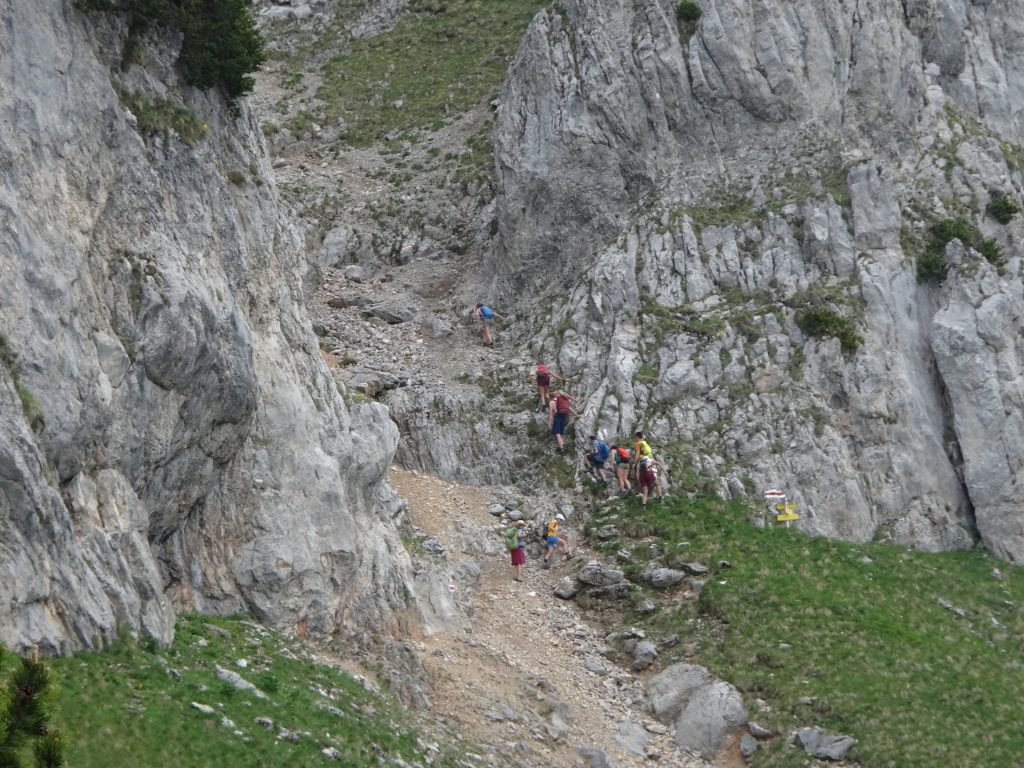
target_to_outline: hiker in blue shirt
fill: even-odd
[[[587,470],[592,476],[596,475],[603,482],[607,480],[604,471],[604,465],[609,457],[611,450],[608,444],[595,435],[590,435],[591,452],[584,455],[584,463]]]
[[[502,319],[502,316],[497,313],[491,308],[478,302],[473,313],[474,317],[482,326],[482,337],[485,345],[493,345],[493,337],[491,331],[491,323],[495,318]]]

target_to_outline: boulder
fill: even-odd
[[[633,669],[637,671],[649,668],[658,656],[657,648],[653,642],[647,641],[643,641],[636,643],[632,651],[633,661]]]
[[[801,728],[792,734],[791,742],[802,749],[808,754],[819,759],[840,760],[844,759],[850,748],[855,744],[855,740],[850,736],[831,734],[817,728]]]
[[[685,572],[665,567],[651,567],[646,570],[644,574],[647,581],[656,589],[667,589],[677,585],[683,581],[686,576]]]
[[[705,757],[712,757],[725,745],[729,736],[747,723],[747,715],[740,693],[734,686],[722,681],[716,681],[695,690],[676,722],[674,734],[677,745],[686,750],[698,752]]]
[[[686,706],[695,691],[713,682],[714,678],[708,670],[701,666],[680,663],[670,666],[648,681],[647,693],[652,713],[658,721],[667,724],[673,723]]]
[[[560,580],[553,590],[555,596],[565,600],[573,599],[579,593],[579,585],[577,581],[571,577],[566,576]]]
[[[612,739],[631,755],[643,756],[650,739],[650,735],[642,725],[624,720],[618,724],[616,733]]]
[[[624,575],[623,571],[603,565],[597,561],[591,561],[584,565],[577,575],[577,579],[582,582],[589,585],[601,587],[619,583],[624,580]]]

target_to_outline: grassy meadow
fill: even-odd
[[[99,653],[82,653],[49,662],[55,686],[53,724],[65,734],[67,765],[79,768],[137,765],[149,768],[250,768],[256,766],[342,765],[355,768],[394,764],[391,758],[437,766],[453,766],[458,751],[421,736],[401,707],[386,695],[370,690],[349,674],[311,659],[303,644],[244,620],[186,616],[180,618],[172,646],[163,649],[150,642],[122,642]],[[219,679],[214,672],[217,665],[235,671],[266,694],[265,700]],[[193,702],[212,708],[212,714],[193,707]],[[325,749],[337,751],[334,761],[321,752]],[[271,718],[273,725],[256,723],[256,718]]]
[[[794,529],[754,527],[749,510],[714,499],[671,498],[641,507],[635,498],[598,510],[589,526],[616,523],[621,538],[595,545],[610,555],[625,547],[633,556],[626,575],[638,584],[654,543],[664,552],[659,561],[670,566],[697,561],[712,567],[698,600],[673,600],[671,595],[644,588],[641,594],[663,601],[654,614],[626,613],[624,624],[647,627],[656,640],[678,632],[681,645],[663,653],[659,663],[667,665],[683,646],[696,650],[693,661],[704,665],[742,691],[752,719],[781,735],[758,751],[751,764],[765,768],[807,765],[807,756],[786,744],[788,734],[799,727],[814,725],[858,740],[848,759],[872,768],[917,768],[1024,765],[1024,731],[1019,727],[1024,691],[1024,572],[980,550],[930,554],[883,542],[859,545],[806,536]]]

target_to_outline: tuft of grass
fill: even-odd
[[[129,91],[115,84],[114,88],[122,105],[130,111],[136,118],[139,133],[143,135],[162,134],[166,144],[172,132],[179,137],[182,142],[191,148],[195,147],[207,136],[208,126],[185,107],[171,100],[162,98],[151,99],[141,94]]]
[[[141,764],[150,768],[213,765],[223,768],[327,764],[320,750],[334,748],[343,756],[343,765],[359,768],[405,762],[455,766],[454,755],[431,756],[396,702],[369,691],[347,673],[314,661],[302,643],[246,621],[195,616],[180,616],[174,643],[164,650],[153,643],[122,641],[100,653],[83,653],[51,663],[59,691],[54,721],[69,737],[67,764],[82,768]],[[266,700],[235,688],[215,677],[216,665],[236,671],[266,694]],[[277,736],[282,728],[299,735],[296,743]],[[257,717],[271,717],[274,726],[268,730],[254,722]],[[212,707],[215,714],[205,714],[192,706],[192,701]],[[208,630],[210,624],[226,632],[227,636]],[[235,665],[239,659],[246,659],[246,668]]]
[[[839,339],[843,353],[853,353],[863,341],[860,337],[852,320],[839,314],[829,307],[818,305],[801,309],[796,312],[795,319],[798,326],[808,335],[818,337],[833,337]]]
[[[367,145],[394,131],[403,132],[431,127],[456,118],[460,114],[496,95],[521,37],[536,12],[547,4],[541,0],[446,0],[442,2],[414,2],[409,13],[391,30],[375,37],[352,40],[345,51],[328,62],[317,96],[322,102],[327,122],[332,124],[342,117],[348,125],[347,140],[356,145]]]
[[[622,538],[594,545],[609,556],[625,547],[634,553],[627,574],[638,583],[654,543],[665,553],[660,560],[669,565],[698,561],[713,568],[697,601],[668,600],[655,614],[628,614],[622,618],[628,626],[642,626],[655,638],[676,634],[697,651],[696,661],[739,688],[754,719],[781,735],[763,745],[751,760],[756,768],[793,768],[806,765],[807,756],[784,743],[790,731],[810,724],[857,739],[849,760],[859,765],[928,768],[935,766],[1016,765],[1024,747],[1024,732],[1018,727],[1020,691],[1024,688],[1024,573],[981,550],[930,554],[886,543],[854,544],[807,536],[794,529],[755,527],[750,521],[752,510],[708,496],[655,501],[642,508],[634,499],[602,509],[589,524],[595,527],[614,520]],[[664,653],[659,663],[673,663],[673,653]],[[754,700],[762,699],[768,706],[759,711]],[[716,566],[725,559],[732,567]]]

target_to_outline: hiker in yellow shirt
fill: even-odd
[[[550,568],[550,558],[557,547],[561,546],[563,550],[565,560],[568,561],[571,557],[568,542],[565,536],[560,530],[560,524],[566,520],[563,514],[559,513],[547,523],[545,530],[545,551],[542,563],[542,568]]]

